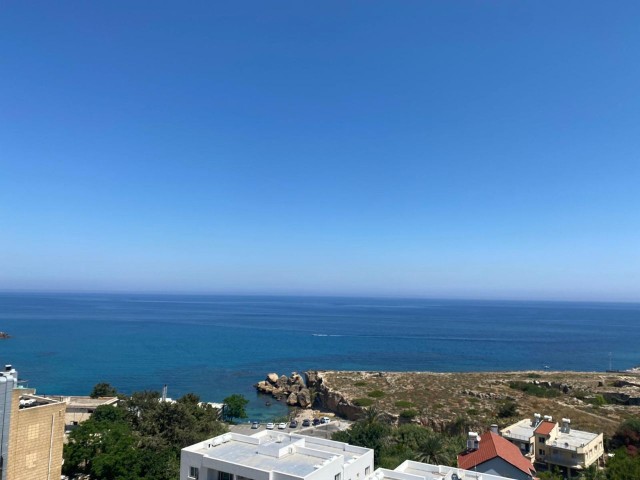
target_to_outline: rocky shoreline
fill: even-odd
[[[550,414],[558,418],[569,418],[582,428],[611,433],[623,418],[640,414],[640,381],[631,373],[550,371],[437,373],[424,372],[310,371],[301,374],[294,372],[289,377],[273,373],[255,386],[260,391],[302,409],[316,408],[333,413],[348,420],[357,420],[368,405],[375,405],[391,423],[416,423],[441,431],[462,420],[470,426],[484,427],[493,423],[504,424],[535,412]],[[513,417],[504,417],[501,408],[506,402],[517,405]]]
[[[304,409],[312,407],[314,397],[305,380],[301,375],[296,372],[292,372],[291,376],[282,375],[280,376],[276,373],[269,373],[263,381],[258,382],[255,386],[260,393],[271,395],[275,399],[279,401],[285,400],[288,406],[296,406]]]

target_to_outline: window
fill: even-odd
[[[545,442],[545,437],[538,437],[538,439],[539,443],[544,444]]]
[[[539,449],[539,454],[540,456],[544,456],[545,454],[545,453],[544,449]]]
[[[199,477],[199,469],[196,467],[190,466],[189,469],[189,473],[188,477],[191,479],[193,479],[197,480]]]
[[[341,474],[339,473],[335,475],[334,480],[341,480]]]
[[[229,473],[220,471],[218,473],[218,480],[233,480],[233,475]]]
[[[370,468],[368,465],[365,469],[365,475],[369,475],[370,473]]]

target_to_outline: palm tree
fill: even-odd
[[[449,456],[447,450],[446,445],[441,436],[434,433],[426,438],[420,445],[415,459],[424,463],[434,464],[438,465],[447,463]]]
[[[370,426],[375,424],[382,423],[382,411],[378,409],[375,405],[367,407],[363,407],[361,415],[358,421],[365,425]]]

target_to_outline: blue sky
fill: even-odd
[[[636,1],[496,1],[309,2],[111,1],[5,1],[0,8],[0,289],[372,295],[447,297],[619,300],[640,301],[640,4]]]

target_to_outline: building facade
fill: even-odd
[[[504,428],[501,432],[502,436],[518,447],[532,462],[549,467],[557,466],[565,469],[569,469],[574,473],[587,468],[602,461],[604,457],[604,448],[603,433],[594,433],[578,430],[572,428],[570,419],[562,419],[562,425],[552,421],[552,417],[536,414],[530,419],[526,419]]]
[[[64,436],[65,404],[35,395],[35,390],[19,388],[17,372],[7,365],[0,379],[0,408],[3,412],[2,463],[2,480],[58,480],[61,476]]]
[[[251,435],[228,433],[185,448],[181,452],[180,480],[365,480],[373,471],[373,450],[344,443],[296,434],[264,431]]]

